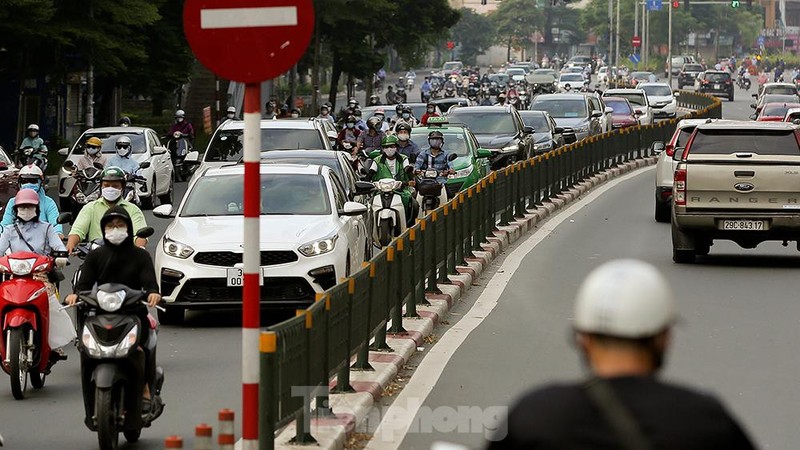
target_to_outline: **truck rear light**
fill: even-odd
[[[686,169],[680,168],[675,170],[674,176],[673,193],[673,197],[675,205],[679,205],[686,206],[686,196],[687,174]]]

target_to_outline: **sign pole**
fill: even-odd
[[[244,214],[243,271],[242,360],[243,450],[258,450],[259,381],[260,377],[259,354],[260,301],[260,284],[262,276],[260,266],[260,215],[261,211],[260,178],[260,159],[261,137],[260,127],[261,111],[261,83],[247,83],[245,87],[244,102],[244,149],[244,183],[243,200]]]

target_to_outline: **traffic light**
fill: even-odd
[[[731,2],[730,6],[733,8],[739,8],[740,4],[740,1],[738,0],[731,0]]]
[[[679,0],[673,0],[672,3],[672,8],[675,9],[679,8],[680,2]]]

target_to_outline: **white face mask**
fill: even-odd
[[[112,187],[106,187],[102,189],[102,197],[109,202],[113,202],[120,198],[122,191],[119,189]]]
[[[404,113],[403,112],[402,117],[406,119],[410,118],[410,114],[408,113]]]
[[[396,154],[397,150],[397,149],[393,147],[388,147],[390,148],[385,148],[383,149],[386,156],[390,158],[394,158]]]
[[[105,237],[111,244],[116,245],[120,244],[128,237],[128,233],[126,228],[113,228],[105,230]]]
[[[292,116],[290,117],[294,118],[298,118],[299,116],[298,114],[294,113],[290,115]]]
[[[402,134],[398,134],[397,136],[400,141],[408,141],[410,137],[409,134],[405,133],[400,133]]]
[[[17,207],[17,215],[20,220],[27,222],[31,220],[36,217],[36,212],[34,207]]]

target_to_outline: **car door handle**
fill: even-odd
[[[755,176],[755,172],[753,171],[734,171],[735,178],[736,177],[745,177],[749,178]]]

